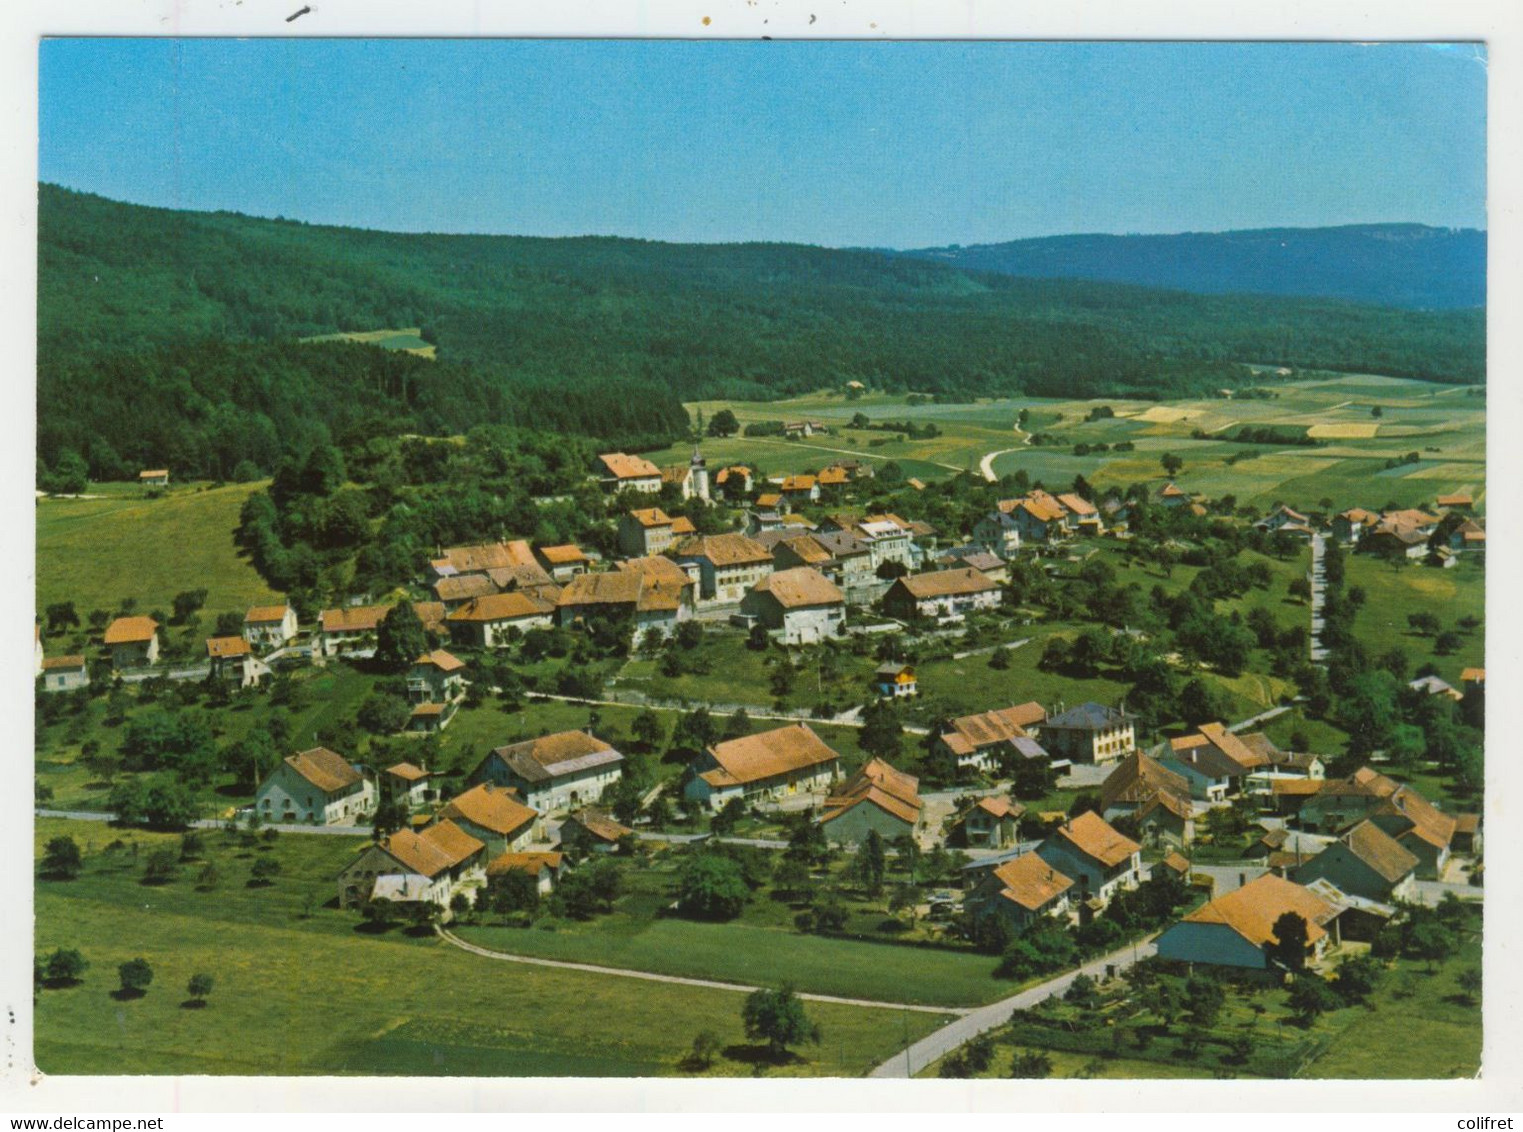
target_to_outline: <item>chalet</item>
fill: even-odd
[[[146,487],[167,487],[169,482],[169,471],[165,469],[151,469],[139,471],[139,485]]]
[[[686,516],[671,517],[659,508],[635,509],[619,519],[618,540],[621,552],[630,557],[636,557],[660,554],[669,548],[677,539],[697,533],[694,526]]]
[[[452,701],[429,701],[414,704],[405,727],[406,732],[417,734],[434,734],[442,731],[452,722],[459,709],[459,703]]]
[[[407,690],[409,701],[415,704],[454,702],[465,695],[465,663],[441,648],[417,657],[407,675]]]
[[[652,633],[662,636],[672,635],[678,623],[693,616],[695,584],[689,574],[668,559],[657,556],[620,562],[617,570],[580,575],[563,589],[557,601],[557,614],[560,625],[570,625],[600,616],[629,617],[637,642]]]
[[[1306,921],[1310,963],[1320,960],[1337,941],[1339,906],[1301,885],[1267,873],[1225,895],[1199,907],[1162,933],[1155,944],[1158,957],[1165,962],[1189,966],[1204,965],[1241,973],[1273,974],[1278,968],[1270,956],[1276,940],[1273,927],[1282,914],[1294,913]]]
[[[402,829],[368,846],[339,874],[339,906],[349,909],[378,899],[399,902],[430,902],[446,909],[456,892],[484,879],[485,844],[455,823],[445,820],[420,832]]]
[[[490,752],[468,777],[470,783],[489,783],[514,790],[527,804],[544,813],[563,811],[597,802],[622,774],[624,756],[607,742],[585,731],[565,731],[499,747]]]
[[[1188,505],[1191,501],[1191,497],[1184,491],[1171,481],[1161,488],[1157,496],[1159,504],[1165,507],[1174,508]]]
[[[822,574],[812,568],[801,567],[775,572],[761,578],[741,601],[741,612],[755,616],[761,625],[780,632],[781,638],[786,644],[806,644],[834,638],[842,634],[846,621],[845,599],[841,590]]]
[[[950,721],[948,730],[939,737],[940,744],[956,759],[959,767],[972,767],[986,773],[997,772],[1007,754],[1020,754],[1026,757],[1046,757],[1047,751],[1036,745],[1031,732],[1046,720],[1047,712],[1036,701],[1023,704],[979,714],[956,718]],[[1018,745],[1023,742],[1030,745],[1024,748]]]
[[[1331,523],[1334,540],[1343,545],[1350,546],[1357,545],[1364,535],[1379,523],[1380,515],[1361,508],[1351,508],[1335,516]]]
[[[918,682],[913,665],[898,662],[886,662],[875,669],[873,680],[874,687],[880,696],[891,699],[911,697],[918,693]]]
[[[431,773],[424,768],[405,761],[386,768],[379,779],[382,795],[388,800],[405,804],[414,811],[423,806],[429,799]]]
[[[1126,712],[1124,706],[1115,708],[1093,702],[1086,702],[1047,719],[1042,725],[1040,738],[1053,758],[1080,763],[1101,764],[1123,758],[1135,749],[1135,717]]]
[[[318,747],[286,757],[259,786],[255,795],[255,810],[265,823],[328,825],[354,825],[369,815],[374,808],[375,792],[372,783],[349,761],[329,749]]]
[[[698,499],[709,503],[711,499],[710,478],[705,459],[696,447],[688,465],[680,465],[663,468],[661,472],[663,487],[672,487],[683,500]]]
[[[535,881],[536,889],[542,896],[552,892],[559,878],[563,865],[563,854],[551,851],[526,851],[501,853],[488,862],[485,872],[488,884],[495,878],[514,873],[524,873]]]
[[[968,847],[991,849],[1008,849],[1015,845],[1018,839],[1019,818],[1025,813],[1025,807],[1007,797],[985,797],[980,799],[954,821],[950,831],[953,840]]]
[[[447,615],[446,620],[452,639],[463,645],[487,648],[499,648],[508,645],[517,635],[533,629],[551,628],[555,621],[556,605],[523,592],[513,591],[485,595],[467,600]]]
[[[1255,528],[1272,533],[1281,533],[1309,540],[1316,534],[1309,517],[1282,504],[1263,519],[1254,524]]]
[[[839,775],[839,756],[806,724],[802,722],[712,745],[691,765],[692,775],[684,790],[686,797],[717,812],[734,797],[760,801],[826,791]]]
[[[991,608],[999,604],[1001,593],[1000,585],[976,569],[965,568],[905,576],[895,580],[883,598],[883,609],[888,615],[907,620],[918,617],[934,618],[939,620],[958,619],[975,610]]]
[[[999,585],[1005,585],[1009,580],[1008,566],[1003,559],[981,547],[955,549],[938,557],[936,562],[939,569],[974,569]]]
[[[151,617],[141,616],[118,617],[107,626],[104,637],[104,643],[111,651],[113,669],[122,670],[150,666],[157,662],[159,654],[158,624]]]
[[[250,643],[243,637],[218,637],[206,639],[205,644],[210,670],[209,675],[216,679],[224,680],[235,687],[242,688],[257,686],[261,680],[271,674],[270,666],[256,656]]]
[[[1108,820],[1136,813],[1161,793],[1169,794],[1189,811],[1190,786],[1185,777],[1171,770],[1144,752],[1135,751],[1119,762],[1107,776],[1100,789],[1101,813]]]
[[[609,491],[632,491],[657,494],[662,488],[662,474],[658,467],[642,457],[620,453],[598,455],[596,460],[598,481]]]
[[[999,865],[975,887],[966,900],[969,919],[975,923],[991,917],[1003,920],[1013,933],[1019,936],[1044,919],[1064,916],[1069,912],[1071,899],[1076,896],[1074,879],[1034,851]]]
[[[623,839],[633,836],[633,830],[617,821],[607,813],[592,807],[583,807],[569,815],[560,826],[559,835],[562,850],[581,844],[589,846],[594,852],[611,853],[617,850]]]
[[[918,777],[897,770],[880,758],[873,758],[826,799],[820,821],[827,840],[836,845],[855,845],[866,841],[870,832],[876,831],[886,842],[914,834],[920,823],[923,804],[918,794]]]
[[[1201,724],[1197,733],[1172,739],[1162,761],[1169,768],[1189,780],[1191,797],[1216,803],[1244,792],[1248,775],[1271,764],[1268,757],[1248,746],[1235,734],[1218,722]]]
[[[666,554],[680,565],[696,564],[699,574],[698,606],[738,605],[757,582],[772,572],[774,566],[773,555],[763,546],[747,536],[736,533],[691,536],[677,542]]]
[[[482,841],[490,855],[523,848],[531,838],[540,815],[537,811],[525,805],[514,791],[488,782],[480,782],[451,800],[436,814],[436,821],[452,821],[472,836]]]
[[[818,501],[820,497],[820,487],[816,475],[792,475],[784,477],[779,485],[779,491],[782,496],[793,504]]]
[[[288,644],[295,638],[298,628],[297,614],[289,604],[276,606],[254,607],[246,612],[243,628],[243,639],[256,649],[278,649]]]
[[[1047,864],[1077,882],[1079,899],[1106,904],[1118,888],[1134,888],[1141,880],[1140,845],[1119,833],[1097,813],[1087,811],[1069,820],[1041,842],[1035,851]]]
[[[972,533],[973,540],[986,548],[992,553],[1006,560],[1013,559],[1021,546],[1021,526],[1009,512],[997,509],[983,517],[974,525]]]
[[[90,682],[86,658],[78,655],[66,655],[46,658],[41,663],[41,689],[46,692],[65,692],[87,688]]]
[[[1414,891],[1418,858],[1370,820],[1354,827],[1303,864],[1290,871],[1290,879],[1303,885],[1325,878],[1343,892],[1386,903],[1410,899]]]

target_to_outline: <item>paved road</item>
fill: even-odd
[[[1008,1023],[1012,1010],[1029,1008],[1053,994],[1062,994],[1080,973],[1101,978],[1110,964],[1120,971],[1138,960],[1154,954],[1154,942],[1150,939],[1133,947],[1129,946],[985,1007],[970,1011],[876,1067],[868,1076],[878,1078],[912,1077],[926,1067],[981,1034]]]
[[[747,993],[752,993],[761,988],[752,985],[661,974],[647,971],[525,956],[492,950],[468,943],[441,926],[436,926],[436,931],[442,939],[461,949],[488,959],[672,984]],[[799,992],[797,997],[809,1001],[941,1015],[962,1015],[970,1013],[967,1009],[880,1001]]]
[[[997,482],[999,477],[993,472],[993,463],[996,458],[1009,453],[1019,451],[1019,447],[1014,447],[987,453],[980,462],[980,473],[986,482]],[[1030,445],[1030,434],[1023,431],[1016,425],[1013,430],[1021,436],[1022,445]]]
[[[371,826],[349,826],[294,824],[262,823],[259,829],[273,829],[285,833],[349,836],[370,836],[373,831]],[[116,820],[116,814],[109,812],[85,811],[69,811],[46,809],[36,809],[35,816],[105,823]],[[227,819],[200,819],[189,823],[193,829],[222,829],[227,825]]]
[[[1322,611],[1325,588],[1325,572],[1324,559],[1325,539],[1321,534],[1314,534],[1311,542],[1312,562],[1310,579],[1311,591],[1311,633],[1310,660],[1321,661],[1326,659],[1327,651],[1321,644],[1320,636],[1323,625]]]
[[[649,708],[656,711],[690,712],[704,706],[714,715],[727,716],[739,709],[745,711],[749,719],[796,723],[804,723],[861,728],[864,724],[857,709],[826,719],[813,718],[806,713],[794,715],[770,713],[756,709],[754,705],[722,704],[693,701],[685,705],[669,705],[656,702],[638,702],[590,698],[528,691],[527,698],[549,700],[593,706],[604,706],[630,708]],[[907,734],[926,735],[928,728],[902,723],[902,730]],[[491,691],[495,693],[501,690],[494,686]]]
[[[1230,725],[1227,730],[1234,733],[1242,730],[1273,719],[1291,710],[1293,705],[1280,705],[1265,711],[1247,719]]]

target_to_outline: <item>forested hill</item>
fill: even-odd
[[[791,245],[674,245],[618,238],[545,239],[388,233],[129,205],[46,185],[39,188],[39,454],[48,465],[72,449],[99,475],[107,466],[169,463],[186,474],[211,473],[246,459],[268,472],[268,449],[303,450],[316,428],[397,427],[432,433],[497,422],[581,434],[632,447],[670,440],[687,425],[680,401],[699,397],[765,399],[861,379],[878,388],[946,393],[1175,396],[1213,389],[1233,379],[1240,360],[1475,382],[1484,379],[1484,320],[1480,312],[1402,312],[1338,302],[1193,295],[1091,282],[1018,279],[910,258]],[[438,347],[439,362],[389,357],[371,346],[290,344],[306,336],[415,326]],[[238,437],[263,436],[261,452],[244,451]]]
[[[1403,308],[1445,310],[1484,307],[1486,297],[1487,233],[1471,229],[1441,229],[1411,223],[1154,235],[1071,235],[983,245],[917,249],[896,254],[1020,277],[1090,279],[1211,294],[1244,293],[1335,298]]]

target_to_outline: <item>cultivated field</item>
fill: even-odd
[[[420,337],[420,327],[343,333],[306,338],[301,340],[309,342],[338,341],[350,341],[376,345],[385,349],[398,350],[433,360],[436,356],[436,347]]]

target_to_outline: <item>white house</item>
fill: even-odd
[[[453,822],[443,821],[418,833],[411,830],[399,830],[364,848],[339,874],[338,882],[340,907],[349,908],[375,900],[399,902],[430,902],[446,908],[456,892],[484,881],[486,845]]]
[[[883,597],[883,609],[891,616],[909,619],[917,616],[940,619],[961,617],[974,610],[992,608],[999,604],[1001,593],[999,585],[978,570],[964,568],[906,576],[896,580]]]
[[[471,773],[468,779],[471,783],[488,782],[514,790],[530,806],[543,813],[563,811],[596,802],[621,776],[624,756],[604,740],[584,731],[566,731],[500,747],[492,751]]]
[[[1021,544],[1020,525],[1008,511],[996,510],[982,517],[974,526],[972,534],[973,541],[985,547],[993,553],[1007,560],[1015,558]]]
[[[436,649],[417,658],[409,671],[407,678],[408,699],[414,704],[431,703],[451,703],[465,695],[465,663],[443,649]]]
[[[506,646],[514,634],[538,628],[549,628],[554,624],[555,606],[550,602],[524,592],[514,590],[470,599],[445,616],[452,638],[462,644],[486,648],[497,648]]]
[[[645,493],[658,493],[662,486],[662,471],[653,463],[642,457],[621,453],[600,454],[597,458],[599,482],[607,489],[615,492],[629,490]]]
[[[784,643],[814,643],[840,636],[846,624],[845,596],[830,580],[812,568],[800,567],[773,573],[759,580],[741,602],[741,612],[756,616],[760,623],[773,630],[780,630]]]
[[[205,645],[210,666],[210,674],[240,688],[257,686],[263,679],[271,674],[271,667],[254,654],[253,647],[244,637],[215,637],[206,639]]]
[[[1068,821],[1040,844],[1035,852],[1056,870],[1074,879],[1078,886],[1076,896],[1081,900],[1096,900],[1106,904],[1117,889],[1135,887],[1142,879],[1140,854],[1141,846],[1117,831],[1097,813],[1087,811]]]
[[[245,616],[243,631],[243,639],[256,649],[274,649],[281,648],[295,638],[298,630],[297,612],[288,604],[276,606],[255,607],[248,610]]]
[[[86,688],[90,682],[86,660],[83,656],[73,655],[45,658],[41,664],[41,687],[46,692],[63,692]]]
[[[158,624],[150,617],[142,616],[118,617],[110,623],[105,632],[104,644],[111,649],[113,668],[120,670],[150,666],[157,661],[159,654]]]
[[[684,790],[686,797],[717,811],[734,798],[778,800],[789,796],[826,792],[839,775],[839,756],[803,722],[712,745],[691,765],[692,775]]]
[[[355,766],[333,751],[319,747],[286,757],[260,785],[255,796],[255,809],[262,821],[288,824],[299,823],[319,825],[357,825],[373,811],[375,800],[374,786]]]

